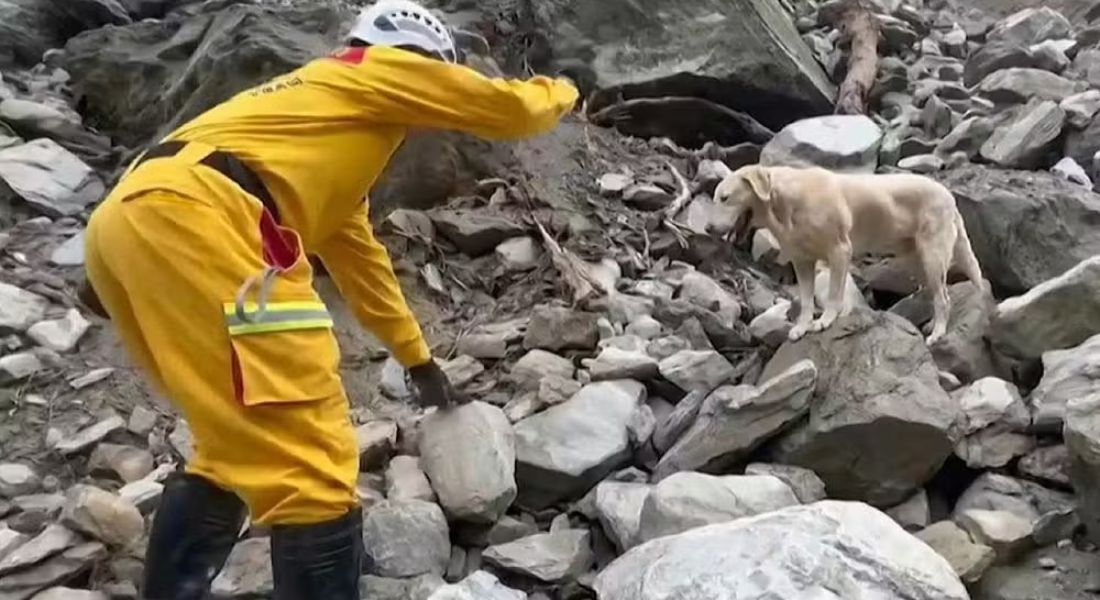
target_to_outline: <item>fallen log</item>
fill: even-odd
[[[849,47],[849,56],[847,73],[838,90],[835,112],[839,114],[866,114],[868,110],[868,98],[876,78],[878,66],[878,52],[879,28],[877,20],[863,0],[846,0],[837,13],[837,19],[834,24],[842,31],[842,40],[847,40]]]

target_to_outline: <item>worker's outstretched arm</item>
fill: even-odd
[[[337,232],[324,241],[318,254],[344,298],[361,324],[386,345],[395,359],[406,368],[426,364],[431,358],[430,351],[424,339],[418,323],[407,305],[394,272],[388,253],[373,235],[366,210],[358,210]]]
[[[330,59],[345,68],[331,70],[334,84],[360,98],[367,118],[382,123],[417,127],[463,131],[487,139],[514,139],[536,135],[552,129],[560,118],[572,109],[578,97],[578,91],[567,80],[538,76],[522,81],[486,77],[467,67],[426,58],[414,53],[387,47],[352,48]]]

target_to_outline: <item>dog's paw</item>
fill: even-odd
[[[926,338],[926,344],[929,348],[935,345],[944,338],[945,332],[931,332]]]
[[[808,331],[809,327],[808,325],[797,325],[792,327],[788,334],[788,339],[791,341],[797,341],[804,337]]]

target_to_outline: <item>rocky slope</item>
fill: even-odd
[[[1100,383],[1100,238],[1098,234],[1100,162],[1100,8],[1086,1],[874,0],[881,58],[869,116],[827,116],[847,59],[844,39],[827,18],[836,4],[799,0],[713,1],[456,0],[437,4],[469,34],[462,37],[470,64],[488,73],[568,72],[586,91],[587,105],[548,135],[512,145],[490,144],[451,133],[411,138],[372,193],[372,214],[417,312],[453,380],[478,400],[457,410],[424,414],[410,406],[402,370],[354,322],[324,276],[317,282],[337,318],[345,378],[360,439],[365,540],[375,566],[362,577],[363,598],[437,600],[883,598],[1002,600],[1093,597],[1100,528]],[[107,324],[84,314],[72,294],[81,272],[81,226],[130,156],[166,130],[236,91],[326,51],[345,27],[355,3],[144,0],[0,1],[0,600],[136,598],[145,536],[165,477],[190,456],[189,428],[126,362]],[[955,283],[949,335],[929,349],[918,331],[932,313],[912,278],[882,256],[864,260],[848,285],[853,314],[829,331],[787,344],[793,277],[763,233],[737,249],[704,234],[716,211],[709,196],[726,169],[755,162],[820,164],[843,170],[927,172],[952,188],[996,299]],[[265,533],[247,530],[214,588],[219,597],[269,597],[272,585]]]

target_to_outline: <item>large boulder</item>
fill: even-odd
[[[58,9],[63,3],[43,2],[39,0],[2,0],[0,4],[0,68],[9,68],[15,66],[31,67],[41,61],[43,54],[48,50],[63,44],[65,32],[58,26],[62,24],[63,17]]]
[[[810,468],[825,481],[831,497],[860,500],[888,508],[905,500],[935,474],[954,447],[953,428],[959,414],[959,407],[940,387],[937,369],[919,331],[896,315],[857,310],[825,331],[782,346],[765,368],[760,380],[766,383],[799,361],[809,358],[818,369],[817,383],[808,419],[771,445],[778,462]]]
[[[91,204],[100,200],[105,192],[105,186],[95,172],[77,157],[51,139],[41,138],[24,144],[0,150],[0,183],[5,184],[20,198],[38,211],[50,217],[72,216],[78,214]]]
[[[990,338],[995,348],[1006,355],[1022,359],[1039,358],[1044,352],[1075,347],[1100,331],[1100,255],[1085,260],[1058,276],[1042,283],[1021,296],[1010,298],[1000,303],[995,311],[990,329]]]
[[[1074,398],[1085,398],[1100,394],[1100,334],[1090,338],[1081,345],[1065,350],[1052,350],[1042,354],[1043,375],[1038,385],[1033,389],[1029,399],[1032,416],[1033,426],[1039,431],[1047,433],[1059,433],[1062,429],[1067,404]]]
[[[984,78],[976,88],[981,95],[998,104],[1009,104],[1024,103],[1034,99],[1058,102],[1070,96],[1087,90],[1087,85],[1044,70],[1031,68],[1008,68],[993,72]]]
[[[643,543],[660,537],[677,534],[702,526],[734,520],[798,504],[798,499],[788,485],[776,477],[765,475],[728,476],[719,477],[696,473],[686,472],[672,475],[654,487],[644,501],[639,518],[638,541]]]
[[[1028,8],[1015,13],[998,22],[987,34],[987,40],[991,42],[1006,42],[1028,47],[1050,39],[1063,39],[1071,37],[1072,26],[1067,18],[1060,12],[1048,6],[1037,8]]]
[[[992,135],[981,148],[982,157],[995,164],[1008,168],[1033,169],[1052,162],[1049,157],[1062,132],[1065,119],[1065,112],[1056,102],[1048,100],[1035,100],[1020,108],[1013,118],[995,129]]]
[[[641,523],[641,513],[651,490],[650,485],[643,483],[604,481],[595,488],[595,507],[598,519],[606,535],[622,553],[638,543]]]
[[[645,399],[646,391],[642,384],[631,380],[593,382],[583,388],[569,400],[525,419],[515,424],[517,472],[521,504],[534,508],[543,508],[570,496],[579,495],[629,460],[631,453],[629,429],[632,418]]]
[[[367,512],[363,524],[363,539],[372,574],[388,577],[413,577],[426,574],[444,575],[451,553],[448,524],[443,512],[437,504],[417,500],[399,502],[385,501],[374,506]]]
[[[1095,167],[1089,168],[1093,164],[1093,158],[1100,150],[1100,113],[1095,113],[1083,128],[1070,130],[1065,137],[1065,154],[1080,164],[1085,165],[1088,172],[1094,179],[1100,174]]]
[[[1087,528],[1091,540],[1095,543],[1100,543],[1100,394],[1094,394],[1073,398],[1066,406],[1064,434],[1071,458],[1070,475],[1078,502],[1077,511]]]
[[[548,41],[552,65],[548,63],[549,71],[569,66],[579,78],[603,89],[593,97],[588,108],[598,110],[620,98],[629,99],[672,96],[704,98],[750,115],[769,128],[778,129],[794,119],[830,113],[835,90],[780,3],[773,1],[736,0],[728,2],[693,0],[671,4],[658,0],[591,2],[584,0],[565,0],[539,4],[531,34]],[[737,53],[721,53],[713,50],[729,45],[737,48]]]
[[[817,374],[812,362],[802,361],[758,387],[745,385],[720,387],[708,396],[693,424],[662,457],[654,473],[655,478],[660,479],[678,471],[722,472],[744,458],[759,446],[808,412]]]
[[[944,172],[939,178],[954,194],[975,253],[986,277],[1001,294],[1021,294],[1047,280],[1060,275],[1081,261],[1100,253],[1100,230],[1089,224],[1100,220],[1100,195],[1050,173],[1002,170],[976,165]]]
[[[491,523],[500,518],[515,499],[517,491],[515,479],[515,437],[511,425],[501,409],[481,402],[474,402],[464,406],[437,411],[421,421],[419,447],[422,467],[429,478],[443,508],[451,519]]]
[[[783,129],[762,149],[760,163],[769,166],[781,165],[800,167],[816,166],[838,171],[873,172],[877,166],[879,150],[883,137],[883,132],[869,117],[861,115],[835,115],[796,121]]]
[[[647,543],[626,553],[599,574],[594,585],[600,600],[761,600],[775,598],[846,598],[930,600],[968,600],[970,596],[948,562],[883,514],[861,503],[825,501],[808,506],[795,507],[721,524],[712,525]]]

